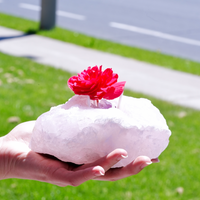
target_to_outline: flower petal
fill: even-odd
[[[114,84],[106,89],[106,93],[105,94],[103,97],[105,99],[111,100],[116,98],[118,97],[123,93],[126,81],[125,83],[125,81],[123,82],[119,82]]]
[[[83,95],[89,95],[91,100],[96,100],[104,98],[109,99],[113,99],[121,95],[124,89],[125,82],[123,82],[117,83],[118,76],[119,75],[112,72],[114,71],[110,68],[107,68],[106,70],[102,72],[102,66],[98,67],[99,66],[95,66],[93,67],[89,67],[85,70],[80,73],[76,76],[72,76],[68,81],[68,85],[71,90],[76,94]]]

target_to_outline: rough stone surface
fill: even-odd
[[[92,104],[88,96],[84,96],[74,95],[69,101],[62,105],[51,108],[51,110],[43,114],[37,119],[30,144],[30,148],[35,152],[53,155],[63,161],[72,162],[77,164],[90,163],[106,155],[116,148],[124,148],[128,153],[128,158],[122,160],[113,167],[125,166],[139,156],[144,155],[152,158],[156,158],[164,151],[168,144],[171,133],[164,118],[158,109],[152,105],[150,101],[146,99],[140,99],[124,96],[121,99],[120,107],[117,109],[119,98],[110,101],[104,100],[100,100],[98,107],[94,104]]]

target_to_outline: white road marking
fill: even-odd
[[[56,12],[57,15],[69,18],[80,20],[85,20],[86,17],[85,16],[72,13],[59,10]]]
[[[59,10],[57,10],[56,13],[59,17],[60,16],[74,19],[79,20],[85,20],[86,18],[85,16],[72,13]],[[19,6],[20,7],[26,9],[37,11],[40,11],[41,9],[41,7],[36,5],[28,4],[24,3],[20,3]]]
[[[135,26],[119,23],[115,22],[111,22],[110,25],[111,27],[121,29],[130,31],[139,33],[156,37],[159,37],[165,39],[174,41],[188,44],[193,45],[200,46],[200,41],[186,38],[172,35],[163,33],[161,32],[151,30],[137,27]]]
[[[26,9],[37,11],[40,11],[41,9],[41,7],[36,5],[28,4],[24,3],[20,3],[19,6],[20,7]]]

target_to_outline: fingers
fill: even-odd
[[[99,165],[100,166],[106,171],[108,170],[114,165],[122,159],[126,159],[124,158],[128,157],[127,152],[123,149],[116,149],[110,153],[106,156],[92,163],[88,164],[86,164],[77,169],[77,170],[84,169],[88,167],[97,166]]]
[[[113,151],[103,158],[98,161],[98,164],[103,167],[105,171],[109,170],[109,169],[121,160],[126,158],[128,157],[127,152],[123,149],[117,149]]]
[[[132,162],[128,165],[124,167],[118,168],[110,168],[114,165],[120,160],[125,158],[126,156],[127,158],[127,153],[125,150],[121,149],[116,149],[106,156],[93,163],[84,165],[80,167],[78,167],[75,171],[71,171],[65,170],[67,169],[63,167],[54,173],[53,172],[53,176],[52,181],[53,179],[55,180],[51,183],[61,186],[65,186],[69,185],[73,186],[77,186],[91,179],[109,181],[115,181],[138,173],[144,168],[152,163],[153,162],[158,160],[154,158],[151,162],[151,159],[145,156],[140,156],[138,157]]]
[[[114,165],[122,159],[126,158],[127,157],[127,153],[125,150],[121,149],[116,149],[110,153],[106,156],[94,162],[95,163],[86,164],[77,168],[75,171],[68,171],[64,168],[57,170],[53,175],[58,180],[55,180],[53,184],[59,185],[60,186],[64,186],[68,185],[77,186],[87,181],[92,179],[96,179],[99,177],[103,177],[106,171],[107,171]]]
[[[94,178],[98,180],[115,181],[126,177],[137,174],[145,167],[151,164],[152,163],[151,159],[145,156],[139,156],[141,157],[137,157],[133,162],[126,166],[121,168],[114,168],[107,171],[105,175],[100,177],[99,177]]]
[[[94,179],[99,176],[103,176],[105,173],[104,169],[100,166],[94,166],[96,167],[92,167],[85,169],[77,171],[68,171],[64,168],[61,168],[55,171],[52,175],[50,183],[55,184],[62,187],[69,185],[73,186],[77,186],[89,180]]]

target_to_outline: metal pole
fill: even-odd
[[[55,27],[56,17],[56,0],[41,0],[41,10],[40,25],[40,29],[47,30],[49,30]]]

